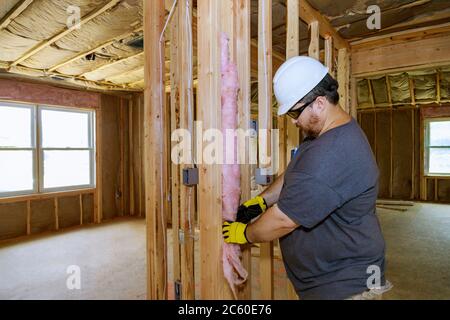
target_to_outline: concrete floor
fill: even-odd
[[[0,243],[0,299],[144,299],[146,287],[145,252],[145,220],[120,219],[97,226],[90,226],[72,229],[64,232],[38,236]],[[450,206],[418,203],[406,212],[401,212],[379,209],[380,220],[387,245],[387,277],[395,287],[383,297],[387,299],[450,299]],[[275,261],[275,299],[283,299],[287,297],[286,282],[281,261]],[[68,277],[67,268],[72,265],[80,266],[81,273],[81,290],[68,290],[66,284]],[[258,298],[259,285],[257,279],[257,258],[253,258],[253,282],[252,289],[254,298]],[[168,264],[172,264],[172,257],[169,253]],[[169,293],[173,293],[173,287],[169,285]],[[168,279],[173,279],[170,271]]]

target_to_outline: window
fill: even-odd
[[[0,196],[10,196],[43,192],[51,192],[78,189],[95,187],[95,173],[94,112],[41,106],[33,106],[5,103],[0,102]]]
[[[433,119],[425,120],[425,174],[430,175],[450,175],[450,118],[445,119]]]

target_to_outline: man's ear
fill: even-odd
[[[314,111],[316,114],[320,114],[321,113],[325,110],[327,101],[325,96],[320,96],[318,97],[317,97],[315,102],[313,106]]]

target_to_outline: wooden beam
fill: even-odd
[[[337,78],[339,85],[340,104],[344,110],[348,113],[350,113],[349,102],[349,92],[350,70],[349,52],[346,48],[342,48],[338,50],[338,67]]]
[[[318,21],[319,25],[320,35],[325,38],[326,36],[330,36],[334,39],[335,45],[338,49],[344,48],[351,49],[347,41],[341,37],[335,29],[325,17],[321,13],[316,10],[309,4],[307,0],[301,0],[300,3],[299,16],[306,24],[310,25],[314,21]]]
[[[188,34],[192,34],[192,29],[188,30],[187,15],[192,23],[192,0],[189,0],[189,9],[185,0],[179,2],[178,7],[178,51],[180,114],[180,128],[193,132],[194,111],[193,88],[193,43]],[[180,241],[181,259],[181,267],[182,299],[191,300],[195,298],[194,263],[195,210],[195,204],[194,200],[195,192],[195,187],[189,187],[180,183],[180,231],[184,236],[184,241]],[[184,169],[192,168],[194,164],[189,158],[189,163],[183,163],[179,167],[181,177]],[[191,145],[191,156],[193,152],[192,143]]]
[[[308,51],[308,55],[313,58],[317,60],[320,60],[320,56],[319,37],[320,39],[319,32],[319,22],[317,21],[312,21],[309,25],[310,32],[311,32],[309,49]]]
[[[147,298],[152,300],[157,299],[167,299],[167,247],[165,213],[163,209],[163,189],[163,163],[167,157],[164,153],[164,141],[161,137],[165,117],[163,112],[165,103],[164,92],[163,66],[160,62],[164,56],[164,45],[160,43],[160,36],[163,30],[165,13],[163,0],[145,0],[144,5],[144,43],[151,44],[145,46],[145,102],[144,123],[145,183],[146,216],[147,228]]]
[[[245,131],[250,130],[251,112],[251,25],[251,0],[236,0],[234,8],[234,17],[236,18],[235,39],[235,54],[234,58],[237,64],[238,75],[239,79],[238,114],[239,128]],[[244,201],[251,198],[251,176],[250,151],[250,147],[245,147],[238,150],[245,150],[244,161],[240,167],[241,173],[241,200]],[[251,260],[251,246],[242,247],[242,262],[243,266],[248,272],[248,277],[246,283],[239,289],[238,294],[239,299],[246,300],[251,300],[252,279],[251,275],[252,271]]]
[[[271,134],[272,124],[272,0],[258,0],[259,7],[258,12],[258,39],[259,43],[258,48],[258,128],[266,131],[259,132],[259,167],[262,169],[270,169],[272,165],[272,161],[264,161],[267,163],[260,163],[266,157],[273,157],[272,148],[272,138]],[[261,299],[268,300],[273,298],[273,242],[261,244],[260,273],[260,283]]]
[[[83,58],[90,54],[91,54],[111,45],[118,41],[119,41],[126,38],[135,33],[143,30],[143,26],[141,26],[132,31],[119,36],[105,42],[96,47],[80,53],[69,59],[55,65],[49,69],[47,71],[52,72],[62,67],[75,61]]]
[[[111,0],[104,6],[92,12],[86,16],[82,18],[78,24],[64,30],[51,38],[40,43],[23,55],[18,59],[11,64],[11,66],[15,66],[19,64],[32,56],[66,36],[76,29],[76,28],[81,26],[92,20],[118,4],[122,0]]]
[[[5,29],[9,24],[32,4],[33,0],[20,0],[4,17],[0,19],[0,30]]]
[[[363,77],[368,75],[383,74],[393,72],[398,72],[406,70],[433,67],[450,63],[450,57],[448,53],[450,50],[450,34],[444,34],[433,38],[417,39],[411,39],[408,41],[387,45],[357,49],[352,51],[352,74],[358,77]],[[421,51],[416,49],[421,47]],[[388,55],[389,59],[385,59]]]
[[[445,23],[437,25],[405,30],[387,34],[370,37],[365,37],[364,39],[352,41],[350,44],[353,50],[362,49],[360,48],[395,44],[399,42],[405,41],[409,39],[423,39],[427,37],[435,36],[439,34],[448,33],[450,30],[450,23]]]

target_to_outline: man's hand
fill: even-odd
[[[259,196],[256,197],[246,202],[238,208],[237,216],[236,220],[237,222],[248,223],[253,219],[260,215],[261,214],[266,211],[267,207],[266,201],[265,201],[263,197]]]
[[[238,222],[231,222],[225,221],[223,224],[222,228],[224,240],[226,243],[243,244],[249,243],[249,242],[246,237],[246,234],[247,224],[242,223]]]

